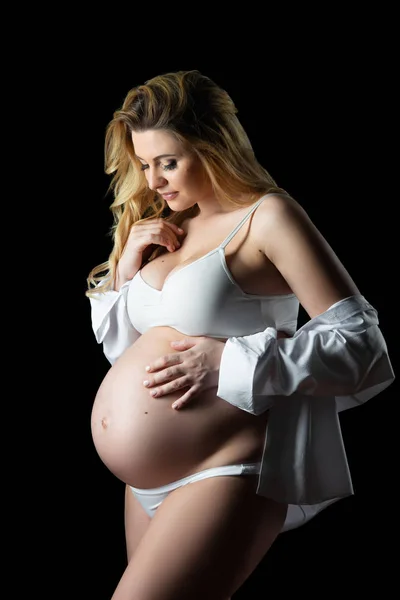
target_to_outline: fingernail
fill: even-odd
[[[151,367],[150,366],[146,366],[145,369],[148,373],[151,369]]]
[[[172,408],[175,409],[179,408],[179,404],[176,402],[172,404]]]
[[[152,390],[151,392],[150,390],[150,395],[155,396],[157,395],[157,391],[156,390]]]
[[[148,380],[144,380],[143,383],[144,386],[148,387],[150,383]]]

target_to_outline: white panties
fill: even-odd
[[[157,509],[170,492],[184,485],[211,477],[226,475],[259,475],[261,463],[257,463],[237,464],[211,468],[196,473],[160,487],[147,489],[141,489],[130,486],[133,493],[149,516],[153,517]]]

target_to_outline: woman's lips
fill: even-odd
[[[178,192],[171,192],[173,193],[168,193],[162,194],[162,197],[166,200],[170,200],[175,198],[178,194]]]

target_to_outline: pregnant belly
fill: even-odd
[[[106,375],[97,393],[93,406],[91,424],[93,441],[100,458],[115,476],[132,486],[146,488],[160,486],[201,469],[221,465],[260,459],[264,440],[266,415],[256,417],[237,408],[216,396],[216,389],[201,393],[184,408],[177,411],[171,408],[172,402],[183,394],[183,390],[154,399],[143,385],[146,375],[145,366],[163,355],[173,353],[169,341],[183,339],[183,335],[170,328],[160,327],[147,331],[115,362]]]

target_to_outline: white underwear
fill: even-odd
[[[129,486],[133,493],[149,516],[153,517],[157,509],[170,492],[184,485],[211,477],[226,475],[257,475],[260,473],[261,463],[257,463],[237,464],[211,468],[207,469],[160,487],[148,489],[141,489]]]

